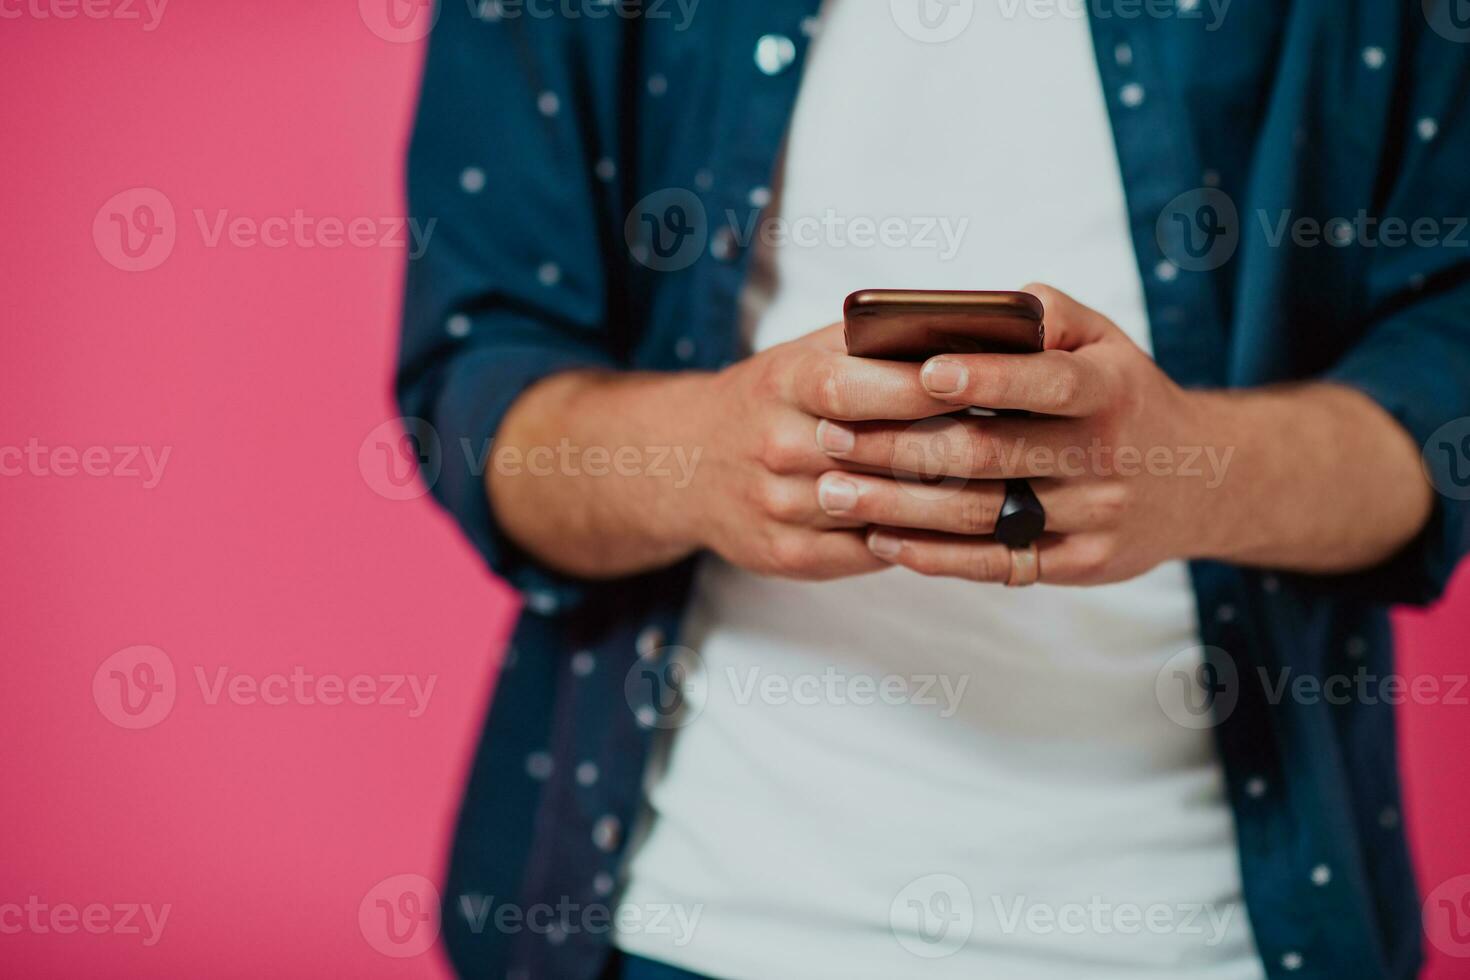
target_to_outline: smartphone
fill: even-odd
[[[843,303],[847,353],[859,357],[918,362],[942,353],[1035,353],[1044,347],[1043,303],[1036,297],[1026,292],[865,289],[850,294]]]
[[[844,302],[844,328],[848,354],[858,357],[917,362],[945,353],[1035,353],[1044,350],[1043,303],[1032,294],[1015,291],[946,291],[867,289],[851,293]],[[1025,479],[1006,479],[1006,492],[993,536],[1012,549],[1026,548],[1039,538],[1045,527],[1045,510]],[[998,413],[982,408],[969,408],[960,414],[993,415]]]

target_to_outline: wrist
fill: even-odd
[[[1232,454],[1226,478],[1216,490],[1199,495],[1191,522],[1200,534],[1195,557],[1320,573],[1340,573],[1367,568],[1390,557],[1421,529],[1432,505],[1413,440],[1383,410],[1360,393],[1330,385],[1312,384],[1250,391],[1198,393],[1205,443]]]
[[[1199,462],[1189,480],[1191,492],[1184,494],[1184,558],[1224,561],[1236,560],[1259,547],[1258,537],[1265,532],[1265,524],[1250,513],[1253,495],[1242,490],[1253,479],[1249,471],[1259,458],[1253,440],[1261,430],[1251,419],[1251,405],[1236,393],[1220,391],[1184,391],[1182,416],[1195,436],[1183,451],[1197,456]]]
[[[633,422],[626,445],[636,449],[643,464],[637,481],[629,487],[640,502],[634,508],[641,526],[640,534],[673,561],[707,546],[707,469],[713,464],[711,448],[719,421],[712,406],[717,400],[710,388],[718,376],[707,372],[638,375],[621,409]],[[591,397],[585,409],[591,412],[609,412],[608,401]]]

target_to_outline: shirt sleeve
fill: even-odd
[[[1470,88],[1470,61],[1462,46],[1425,30],[1412,51],[1408,78],[1397,115],[1398,139],[1390,141],[1387,162],[1393,173],[1381,218],[1360,245],[1371,249],[1367,278],[1371,328],[1328,373],[1328,379],[1362,390],[1399,421],[1423,449],[1426,470],[1436,488],[1436,508],[1428,526],[1412,544],[1390,562],[1353,578],[1349,584],[1383,602],[1427,603],[1442,594],[1460,558],[1470,549],[1470,226],[1470,183],[1463,174],[1470,157],[1470,118],[1460,94]]]
[[[503,534],[487,498],[484,481],[494,435],[513,401],[535,382],[559,371],[620,366],[610,327],[607,276],[600,233],[611,207],[609,181],[598,177],[615,148],[601,143],[599,120],[611,111],[573,82],[596,71],[616,69],[622,28],[612,18],[589,29],[566,18],[485,19],[473,13],[483,5],[443,3],[429,42],[417,115],[408,156],[408,210],[428,239],[421,255],[408,261],[396,393],[404,417],[437,438],[440,465],[430,488],[492,569],[525,594],[532,609],[575,601],[578,584],[538,565]]]

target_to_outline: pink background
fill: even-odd
[[[196,218],[306,216],[379,221],[402,213],[400,166],[421,54],[411,26],[395,35],[372,2],[171,3],[151,31],[143,20],[22,16],[1,21],[0,173],[4,173],[4,354],[0,358],[0,446],[102,447],[91,476],[38,471],[0,478],[3,573],[0,631],[9,671],[0,691],[0,902],[171,906],[161,941],[146,947],[140,935],[0,933],[0,969],[13,976],[430,976],[445,972],[439,954],[385,957],[359,927],[358,908],[383,879],[405,874],[439,879],[458,792],[514,606],[426,499],[386,500],[381,475],[359,466],[359,451],[374,429],[397,414],[388,396],[404,249],[399,245],[210,245]],[[1464,810],[1470,801],[1470,709],[1436,704],[1403,712],[1410,823],[1424,890],[1470,870]],[[299,667],[314,675],[412,675],[436,685],[421,717],[391,704],[253,703],[200,690],[195,669],[261,679]],[[176,671],[172,706],[152,728],[123,728],[103,661],[138,644],[159,648]],[[1470,615],[1466,577],[1438,611],[1400,617],[1405,671],[1460,674]],[[109,214],[132,214],[141,196],[104,208],[114,194],[143,186],[173,206],[173,253],[150,271],[122,272]],[[171,451],[156,488],[126,474],[125,446]],[[1470,960],[1437,957],[1430,977],[1470,977]],[[26,0],[54,13],[65,3]]]

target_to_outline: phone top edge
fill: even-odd
[[[1044,306],[1034,294],[1018,291],[919,290],[909,289],[862,289],[847,295],[843,305],[844,317],[880,310],[903,308],[935,309],[950,306],[961,308],[989,307],[1006,309],[1013,313],[1024,313],[1040,323],[1044,316]]]

